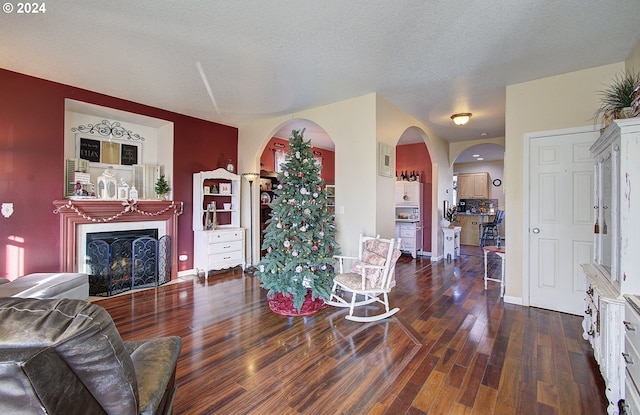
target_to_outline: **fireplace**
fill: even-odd
[[[158,239],[158,228],[96,232],[86,233],[86,248],[85,263],[90,284],[89,293],[93,296],[110,296],[134,289],[152,287],[162,285],[171,279],[170,264],[169,260],[171,256],[171,239],[167,234]]]
[[[87,200],[59,200],[52,202],[56,207],[54,213],[59,214],[60,220],[61,248],[60,246],[61,272],[82,272],[87,273],[86,261],[87,247],[86,235],[91,233],[129,231],[144,229],[157,229],[157,239],[161,240],[164,235],[169,237],[167,241],[175,241],[177,236],[177,218],[182,212],[182,202],[172,201],[118,201],[89,199]],[[169,276],[177,276],[177,249],[170,249],[167,264],[169,271]]]

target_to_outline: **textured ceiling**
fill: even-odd
[[[35,15],[4,14],[0,15],[0,67],[225,124],[237,125],[244,119],[286,114],[374,92],[427,125],[436,134],[450,142],[504,135],[505,85],[512,84],[624,60],[640,37],[640,2],[636,0],[507,0],[439,0],[391,1],[351,0],[199,1],[60,0],[46,3],[46,12]],[[465,127],[454,127],[449,117],[454,112],[473,112],[472,120]]]

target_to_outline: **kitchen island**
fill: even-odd
[[[493,221],[495,215],[492,213],[485,213],[459,212],[457,215],[457,225],[461,227],[460,242],[463,245],[467,245],[480,246],[480,227],[482,223]]]

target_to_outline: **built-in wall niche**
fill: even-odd
[[[153,187],[158,176],[163,173],[171,188],[173,188],[173,122],[79,101],[68,99],[65,102],[64,152],[65,156],[65,197],[73,195],[76,186],[74,171],[86,172],[89,177],[83,176],[87,183],[82,183],[83,190],[97,190],[98,180],[107,170],[114,175],[118,186],[126,183],[130,188],[135,182],[139,200],[154,199],[155,195]]]

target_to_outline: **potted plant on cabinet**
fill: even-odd
[[[266,253],[259,263],[256,272],[261,282],[262,287],[268,290],[269,306],[276,313],[288,316],[298,316],[312,314],[326,307],[325,300],[329,300],[333,281],[333,255],[339,253],[335,237],[335,226],[331,212],[328,208],[328,194],[320,174],[321,166],[317,164],[309,142],[303,140],[303,131],[293,130],[289,142],[289,153],[286,157],[282,172],[278,173],[278,184],[274,191],[274,200],[270,203],[271,211],[264,234],[264,240],[262,248]]]
[[[600,106],[596,111],[593,118],[596,123],[602,120],[605,129],[614,119],[628,118],[632,116],[632,105],[634,98],[634,91],[640,83],[640,73],[628,72],[617,74],[612,83],[599,92],[600,96]]]
[[[155,192],[158,196],[159,198],[163,200],[166,198],[166,194],[170,191],[170,187],[166,179],[164,174],[162,174],[158,179],[155,184]]]

